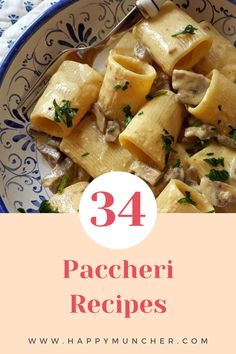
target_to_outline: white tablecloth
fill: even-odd
[[[41,14],[52,5],[60,0],[0,0],[0,62],[22,32]]]

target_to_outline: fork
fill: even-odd
[[[29,110],[42,94],[49,80],[53,74],[57,71],[59,67],[62,63],[69,55],[73,53],[77,53],[79,59],[82,60],[87,56],[88,56],[91,50],[104,48],[108,43],[112,36],[122,34],[126,32],[130,29],[141,20],[144,18],[146,19],[154,17],[158,14],[161,6],[166,0],[137,0],[135,5],[131,11],[109,32],[107,36],[96,45],[83,48],[72,48],[66,49],[59,53],[52,61],[47,68],[31,87],[29,92],[23,97],[17,109],[22,109],[22,113],[25,113]]]

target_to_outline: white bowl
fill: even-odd
[[[28,133],[29,117],[16,109],[21,99],[30,89],[31,85],[50,62],[61,50],[70,47],[84,47],[101,40],[112,28],[132,7],[135,1],[127,0],[116,1],[110,0],[76,0],[65,0],[53,6],[28,28],[14,45],[2,63],[0,69],[0,212],[16,212],[18,208],[23,208],[28,212],[37,212],[39,206],[43,200],[48,198],[47,192],[41,185],[41,175],[44,175],[47,168],[46,164],[43,164],[37,152],[35,143]],[[235,0],[176,0],[175,3],[197,20],[208,20],[226,37],[236,45],[236,11]]]

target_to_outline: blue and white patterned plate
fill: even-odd
[[[29,117],[16,109],[22,97],[29,90],[31,85],[47,66],[56,54],[67,47],[84,47],[95,43],[101,40],[133,6],[134,0],[66,0],[58,2],[29,27],[15,44],[5,59],[0,69],[0,212],[15,212],[21,207],[30,212],[37,212],[39,205],[47,196],[47,192],[41,185],[41,176],[45,174],[47,167],[42,164],[36,150],[35,142],[31,138],[28,133]],[[236,8],[234,0],[175,0],[179,7],[198,20],[208,20],[226,37],[236,45]]]

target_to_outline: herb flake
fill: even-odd
[[[67,175],[63,175],[62,177],[58,188],[57,191],[58,194],[63,194],[65,187],[68,185],[69,181],[69,177]]]
[[[195,30],[196,31],[199,29],[194,27],[190,24],[186,26],[183,30],[172,35],[172,37],[179,37],[177,36],[188,34],[193,35],[195,34]]]
[[[82,154],[81,153],[81,157],[85,157],[91,154],[88,152],[86,152]]]
[[[39,208],[39,213],[59,213],[58,209],[55,209],[51,206],[49,201],[48,200],[44,200],[41,204]]]
[[[73,119],[76,114],[77,114],[78,110],[77,108],[71,108],[70,103],[71,102],[67,100],[63,100],[63,105],[61,106],[58,105],[55,99],[54,98],[53,103],[55,111],[54,120],[56,122],[65,124],[68,128],[72,127],[73,123]]]
[[[211,158],[204,159],[205,162],[212,166],[217,167],[218,165],[222,165],[220,166],[224,167],[224,159],[223,157],[217,158],[213,158],[215,157]]]
[[[181,163],[180,159],[177,159],[174,165],[173,164],[173,168],[180,168],[181,167]]]
[[[229,173],[225,170],[221,170],[211,169],[208,175],[205,176],[207,177],[212,181],[219,181],[224,182],[228,180],[229,178]]]
[[[179,205],[180,204],[187,205],[185,204],[190,204],[196,206],[197,204],[196,202],[192,200],[191,195],[192,194],[188,191],[185,192],[185,197],[178,200]]]
[[[147,101],[151,101],[152,99],[156,97],[160,97],[166,95],[167,93],[167,91],[165,90],[160,90],[158,91],[157,91],[150,93],[145,97]]]
[[[133,117],[133,116],[130,105],[126,105],[128,106],[125,106],[122,110],[125,115],[126,119],[122,121],[123,125],[126,127],[128,126],[131,121]]]
[[[16,210],[20,213],[26,213],[25,209],[21,208],[19,208]]]
[[[236,129],[231,126],[228,127],[231,129],[229,133],[229,135],[236,143]]]
[[[166,153],[165,159],[165,163],[169,162],[168,161],[169,156],[170,152],[176,152],[172,147],[173,142],[174,144],[174,137],[171,135],[169,133],[166,129],[163,129],[164,134],[161,135],[163,143],[163,149]]]

